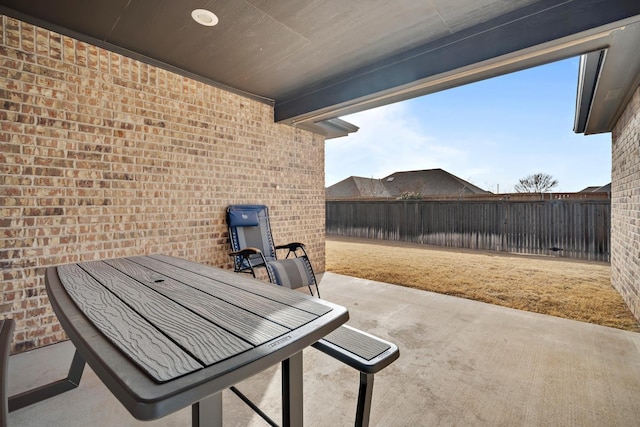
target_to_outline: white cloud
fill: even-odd
[[[417,117],[413,115],[406,104],[394,104],[344,117],[342,118],[360,127],[359,131],[347,137],[326,141],[326,184],[331,185],[351,175],[380,178],[400,170],[417,170],[435,168],[445,169],[455,161],[460,161],[466,157],[466,153],[449,145],[438,144],[435,139],[425,132]]]

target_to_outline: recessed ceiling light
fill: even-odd
[[[194,9],[191,14],[192,18],[198,23],[205,26],[215,26],[219,21],[217,16],[212,12],[208,10],[202,9]]]

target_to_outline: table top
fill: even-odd
[[[136,418],[145,420],[157,418],[197,402],[271,366],[295,354],[334,330],[348,319],[347,309],[285,288],[270,285],[247,276],[165,255],[150,255],[85,262],[48,268],[46,278],[47,291],[56,315],[79,352],[110,390]]]

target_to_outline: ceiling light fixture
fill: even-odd
[[[205,26],[215,26],[219,21],[217,16],[212,12],[208,10],[202,9],[194,9],[191,14],[192,18],[198,23]]]

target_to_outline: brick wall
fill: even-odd
[[[324,271],[324,137],[274,123],[272,107],[10,18],[0,15],[0,145],[0,208],[1,212],[0,261],[3,270],[0,285],[0,314],[18,321],[12,349],[18,352],[66,339],[47,300],[43,274],[46,267],[64,263],[148,253],[163,253],[231,269],[224,212],[228,203],[263,203],[269,205],[275,242],[306,241],[316,271]]]
[[[612,251],[611,259],[612,275],[612,284],[621,294],[635,316],[640,320],[640,89],[639,87],[615,127],[612,136],[612,239],[611,243]]]

